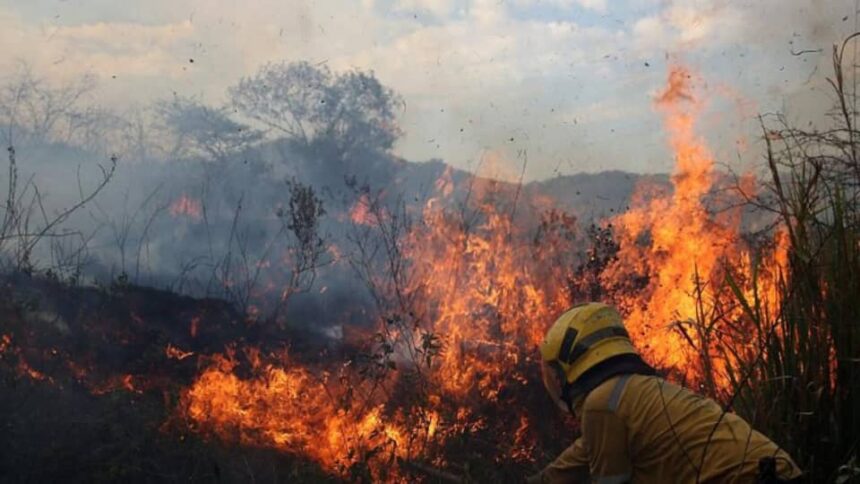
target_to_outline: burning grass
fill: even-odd
[[[254,480],[255,474],[244,453],[250,449],[290,461],[291,478],[366,481],[462,480],[499,481],[516,479],[537,469],[573,437],[542,390],[534,358],[545,329],[564,308],[590,298],[614,302],[625,313],[630,334],[645,358],[663,372],[730,405],[745,406],[755,418],[767,396],[799,396],[792,380],[812,366],[818,393],[780,415],[787,420],[838,394],[855,377],[856,347],[836,339],[837,327],[815,339],[817,358],[792,365],[793,343],[821,332],[801,325],[838,308],[855,307],[838,298],[844,285],[857,284],[850,274],[821,275],[822,286],[798,286],[798,276],[816,271],[797,249],[805,243],[800,215],[787,216],[789,196],[782,196],[778,228],[754,246],[744,236],[741,209],[716,211],[706,202],[719,187],[712,155],[695,127],[708,95],[694,73],[676,64],[656,100],[676,162],[671,192],[641,185],[628,211],[587,229],[544,198],[523,193],[518,186],[475,177],[456,187],[447,173],[435,184],[438,196],[419,206],[393,201],[387,193],[353,185],[355,202],[341,219],[352,221],[351,248],[323,246],[315,228],[325,213],[311,188],[289,206],[307,205],[308,210],[291,211],[284,225],[302,243],[289,261],[304,264],[304,280],[293,277],[288,289],[265,287],[279,295],[276,316],[298,290],[313,284],[312,271],[322,253],[337,253],[360,277],[375,304],[378,319],[363,330],[351,329],[336,348],[302,348],[298,336],[287,331],[282,319],[264,320],[249,305],[245,315],[204,309],[210,305],[118,284],[101,290],[94,318],[82,321],[83,303],[74,317],[29,309],[4,308],[18,322],[0,336],[0,359],[5,375],[53,388],[71,387],[93,399],[120,398],[123,405],[144,405],[149,426],[158,421],[158,435],[193,441],[197,450],[226,449],[221,456],[242,454],[247,475],[228,459],[233,480]],[[94,340],[73,350],[54,350],[67,341],[41,338],[44,328],[26,328],[34,320],[59,329],[61,320]],[[835,247],[855,268],[857,246],[853,222],[843,225]],[[197,220],[203,208],[183,196],[169,208],[173,215]],[[738,193],[749,198],[758,188],[753,177],[745,176]],[[221,476],[217,471],[185,474],[202,480]],[[812,299],[811,309],[796,303],[802,290]],[[311,230],[304,230],[300,213],[309,213]],[[170,450],[197,463],[197,455]],[[794,432],[784,431],[784,440],[798,439]],[[766,419],[759,422],[770,431],[775,423]],[[789,389],[772,387],[775,381],[786,382]]]
[[[233,355],[215,356],[182,399],[187,418],[222,437],[235,436],[242,444],[259,445],[263,443],[276,449],[310,457],[331,472],[345,475],[357,471],[356,463],[365,462],[374,453],[388,452],[402,457],[407,453],[407,432],[399,426],[395,417],[382,415],[382,406],[351,408],[343,403],[346,389],[341,383],[346,375],[334,375],[324,372],[318,376],[300,364],[292,363],[287,355],[276,358],[277,364],[263,362],[257,352],[248,353],[250,377],[242,379],[234,373],[238,363]],[[422,433],[419,429],[411,429],[409,437],[414,438]],[[382,479],[380,468],[372,475],[376,479]],[[424,433],[433,433],[425,427]]]
[[[535,424],[548,409],[532,374],[534,351],[547,326],[563,309],[578,301],[576,290],[595,254],[574,261],[569,254],[581,254],[586,236],[572,219],[549,213],[538,228],[532,218],[546,207],[545,199],[521,200],[519,190],[509,191],[489,180],[476,179],[460,191],[472,196],[457,206],[441,198],[430,200],[420,212],[390,211],[368,190],[363,190],[350,213],[358,228],[356,264],[378,303],[382,319],[367,351],[366,368],[352,360],[315,369],[276,359],[263,363],[255,356],[250,379],[239,378],[232,357],[216,358],[184,395],[183,410],[195,427],[229,441],[284,450],[310,457],[335,474],[353,477],[359,467],[375,480],[405,478],[391,464],[401,461],[426,461],[445,468],[468,469],[470,478],[495,479],[523,473],[541,459],[542,441],[551,438]],[[650,187],[643,187],[631,210],[610,221],[618,244],[595,271],[608,299],[625,310],[634,341],[651,364],[718,397],[730,391],[727,367],[738,363],[750,342],[738,340],[744,314],[731,293],[722,290],[728,270],[749,271],[754,251],[740,239],[741,218],[739,210],[713,215],[703,201],[714,190],[714,159],[695,130],[695,121],[704,101],[693,74],[681,66],[672,67],[667,88],[656,98],[677,160],[672,193],[646,197]],[[764,306],[775,307],[779,301],[773,289],[783,255],[764,256],[766,267],[756,279],[743,280],[739,291],[757,294]],[[493,439],[487,456],[493,465],[482,467],[472,458],[452,452],[462,439]],[[733,354],[720,350],[726,344],[735,345]]]

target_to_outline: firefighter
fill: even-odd
[[[556,403],[580,419],[583,435],[539,473],[527,479],[531,483],[573,483],[577,482],[616,483],[689,483],[732,482],[769,483],[794,482],[800,479],[801,472],[788,454],[734,413],[724,411],[714,401],[663,379],[639,357],[630,340],[617,309],[604,304],[588,303],[574,307],[562,315],[549,330],[540,348],[544,384]]]

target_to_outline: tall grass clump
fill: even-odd
[[[767,192],[756,206],[772,209],[787,240],[787,257],[775,288],[781,302],[776,309],[767,309],[756,294],[742,293],[734,275],[727,276],[727,282],[753,333],[755,351],[728,368],[734,389],[728,406],[753,422],[754,426],[785,447],[804,469],[810,482],[845,482],[859,478],[860,397],[860,218],[857,201],[860,194],[860,134],[857,129],[856,86],[853,64],[846,73],[845,49],[853,48],[859,34],[854,34],[833,49],[833,74],[828,80],[836,101],[827,126],[816,129],[795,129],[782,114],[762,118],[769,183]]]

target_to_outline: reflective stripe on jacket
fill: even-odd
[[[608,379],[587,395],[582,405],[581,415],[583,435],[540,473],[540,481],[548,483],[593,482],[610,484],[629,482],[638,483],[755,482],[760,458],[776,457],[778,476],[786,479],[798,477],[801,473],[788,454],[734,413],[724,412],[716,402],[655,376],[622,375]]]

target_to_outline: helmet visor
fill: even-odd
[[[550,396],[557,406],[564,411],[568,411],[568,406],[561,397],[561,394],[564,383],[558,369],[553,367],[549,363],[542,359],[541,360],[541,370],[543,383]]]

